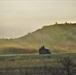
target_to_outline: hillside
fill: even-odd
[[[37,50],[42,46],[44,45],[45,47],[50,48],[51,51],[54,52],[76,52],[76,23],[70,23],[72,24],[67,23],[63,24],[57,24],[53,25],[45,26],[40,29],[37,30],[31,33],[28,33],[27,35],[14,39],[0,39],[0,47],[2,51],[2,48],[11,47],[18,48],[22,49],[21,48],[28,51],[29,49],[29,51],[33,51],[38,52]]]

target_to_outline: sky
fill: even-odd
[[[76,22],[76,0],[0,0],[0,38],[15,38],[23,36],[29,33],[30,32],[32,32],[44,26],[45,25],[50,25],[55,23],[56,22],[60,23],[69,22]]]

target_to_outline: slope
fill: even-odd
[[[6,39],[1,39],[0,42],[1,47],[0,45],[1,50],[3,48],[9,47],[20,48],[21,51],[21,48],[27,50],[29,50],[30,52],[33,51],[38,52],[38,50],[41,46],[45,45],[44,46],[48,48],[53,52],[76,52],[76,23],[66,23],[64,24],[58,24],[46,26],[42,27],[42,28],[35,31],[31,33],[28,33],[27,35],[14,39],[8,39],[4,40]],[[25,52],[27,53],[29,51]]]

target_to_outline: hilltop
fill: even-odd
[[[19,47],[21,51],[21,49],[27,53],[28,52],[33,52],[31,53],[36,52],[38,52],[38,50],[41,46],[45,45],[44,46],[48,48],[53,52],[76,52],[76,23],[71,23],[59,24],[55,23],[57,24],[42,27],[42,28],[35,31],[27,34],[27,35],[14,39],[0,39],[0,49],[5,51],[4,49],[8,48],[7,49],[7,50],[11,48],[18,48],[19,51]],[[25,51],[26,49],[27,51],[27,52]]]

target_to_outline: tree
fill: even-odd
[[[60,63],[62,64],[63,68],[66,72],[67,75],[73,75],[73,71],[74,65],[73,67],[74,64],[72,60],[68,57],[63,57],[65,58],[60,59]]]
[[[55,25],[58,25],[57,21],[56,23],[55,21]]]

